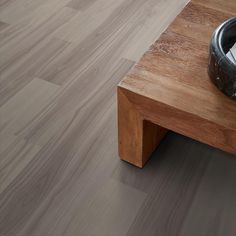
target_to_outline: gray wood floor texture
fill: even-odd
[[[163,141],[145,168],[141,170],[119,160],[117,150],[116,89],[116,85],[186,4],[188,0],[0,0],[0,186],[0,236],[120,236],[125,235],[190,236],[236,236],[236,157],[170,132]]]

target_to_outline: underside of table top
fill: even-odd
[[[236,102],[231,100],[219,91],[212,83],[209,78],[207,73],[208,59],[208,47],[211,36],[216,27],[224,21],[229,18],[236,15],[236,0],[230,0],[226,1],[220,0],[192,0],[162,35],[150,48],[135,67],[130,72],[118,86],[119,132],[119,150],[121,158],[138,166],[142,167],[148,159],[149,156],[166,132],[169,129],[232,153],[236,153]],[[159,127],[154,134],[149,135],[144,130],[148,121],[150,122],[149,127],[152,131],[155,123]],[[139,118],[138,128],[135,132],[128,128],[129,133],[121,127],[136,126],[128,123],[136,123]],[[134,139],[139,136],[139,141]],[[126,115],[122,114],[126,109]],[[126,107],[129,102],[129,109]],[[133,150],[135,147],[140,150]]]

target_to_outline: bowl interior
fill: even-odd
[[[223,30],[222,32],[221,43],[222,48],[225,54],[229,53],[228,52],[236,42],[236,17],[235,20],[231,23],[227,25],[226,26]]]

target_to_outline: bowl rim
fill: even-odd
[[[226,54],[223,49],[222,45],[223,44],[219,43],[223,41],[221,40],[223,36],[225,31],[233,25],[235,24],[236,26],[236,16],[234,17],[232,17],[224,22],[220,25],[218,27],[215,32],[214,37],[215,44],[216,44],[219,50],[220,56],[220,60],[224,59],[231,65],[236,68],[236,64],[231,61],[226,55]]]

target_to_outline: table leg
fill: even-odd
[[[150,122],[146,120],[144,115],[139,113],[139,112],[132,103],[131,103],[122,89],[118,87],[118,128],[119,150],[119,154],[121,159],[141,168],[143,167],[150,157],[150,156],[167,132],[168,130]]]

